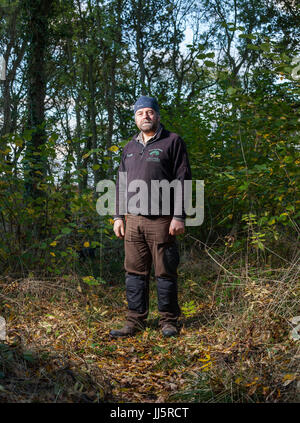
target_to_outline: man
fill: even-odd
[[[121,239],[125,238],[125,252],[126,290],[128,305],[127,319],[123,328],[119,330],[111,330],[110,335],[114,337],[124,337],[133,335],[138,331],[144,329],[149,309],[149,282],[151,267],[153,262],[157,284],[158,306],[160,317],[159,324],[165,337],[178,335],[178,319],[180,312],[177,295],[177,267],[179,263],[179,257],[176,236],[184,233],[185,214],[182,206],[179,215],[174,212],[179,209],[174,206],[175,202],[183,204],[184,195],[183,190],[172,197],[170,204],[163,204],[161,191],[157,190],[157,202],[153,201],[153,185],[154,181],[182,182],[191,179],[191,172],[185,144],[177,134],[167,131],[160,122],[159,107],[156,100],[150,97],[142,96],[136,102],[134,108],[135,122],[140,132],[124,148],[117,178],[116,213],[114,224],[114,231],[117,237]],[[120,178],[126,175],[128,185],[134,181],[141,181],[146,185],[148,198],[144,196],[141,200],[140,209],[133,213],[129,210],[125,213],[126,227],[125,231],[123,215],[120,211],[120,191],[124,190],[120,185]],[[136,194],[129,189],[122,198],[127,198],[127,206]],[[153,207],[157,209],[153,214]]]

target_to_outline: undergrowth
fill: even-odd
[[[117,340],[109,339],[109,329],[122,325],[126,312],[126,300],[124,286],[111,279],[82,278],[75,274],[54,278],[1,278],[0,313],[6,319],[6,336],[0,345],[0,402],[226,402],[230,403],[283,402],[299,402],[299,346],[297,320],[299,314],[299,257],[295,254],[288,262],[283,260],[273,267],[267,264],[256,267],[255,257],[247,256],[247,260],[230,253],[222,254],[214,247],[183,251],[179,274],[179,297],[182,310],[180,337],[164,339],[159,330],[155,281],[151,279],[149,324],[146,330],[132,338]]]

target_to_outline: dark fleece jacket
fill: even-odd
[[[183,140],[175,133],[170,132],[162,125],[154,138],[150,139],[145,145],[138,141],[138,135],[135,135],[131,141],[124,147],[120,164],[118,171],[116,191],[116,211],[115,218],[123,217],[120,208],[120,182],[119,172],[127,172],[127,190],[132,180],[141,180],[146,182],[148,190],[148,208],[146,204],[142,204],[136,203],[138,207],[144,206],[142,211],[134,214],[140,214],[155,218],[160,215],[169,215],[184,219],[185,215],[183,204],[184,194],[183,181],[192,179],[186,146]],[[174,215],[174,194],[172,189],[171,192],[170,211],[166,213],[162,208],[162,189],[159,190],[158,205],[158,210],[151,214],[151,180],[159,181],[166,180],[170,182],[178,179],[182,185],[182,192],[180,200],[182,205],[182,213]],[[128,207],[129,200],[140,191],[130,192],[126,191],[127,198],[123,198]],[[128,210],[130,213],[130,206]]]

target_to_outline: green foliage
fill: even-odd
[[[92,189],[79,195],[77,186],[70,181],[58,187],[53,178],[46,177],[40,188],[41,196],[33,199],[24,195],[24,183],[10,161],[5,160],[5,156],[21,142],[24,138],[12,135],[1,138],[0,185],[1,208],[0,213],[2,228],[0,239],[0,265],[2,273],[24,273],[61,275],[71,268],[79,270],[79,252],[89,247],[95,250],[95,261],[99,263],[100,251],[113,242],[112,237],[112,227],[108,217],[101,217],[97,214]],[[43,150],[45,157],[52,151],[50,147],[54,137],[50,137]],[[93,268],[96,278],[103,268]]]
[[[197,311],[197,307],[194,301],[195,300],[191,300],[191,301],[185,303],[181,308],[184,315],[184,316],[189,317],[193,316]]]
[[[115,179],[122,149],[136,131],[132,113],[132,105],[141,93],[156,95],[161,107],[161,120],[169,130],[179,133],[187,144],[193,178],[205,180],[205,219],[202,227],[187,229],[208,242],[230,235],[224,246],[235,252],[248,247],[255,253],[267,254],[270,243],[279,243],[284,233],[297,234],[299,214],[299,80],[295,79],[295,58],[299,44],[298,23],[299,10],[294,7],[271,7],[260,0],[240,2],[236,11],[233,1],[205,0],[194,9],[187,3],[131,1],[126,5],[119,1],[81,3],[71,1],[54,3],[45,53],[45,78],[47,89],[45,121],[25,129],[29,111],[43,104],[30,105],[23,101],[28,95],[31,78],[30,69],[24,72],[30,50],[22,33],[27,28],[28,10],[11,9],[11,14],[3,14],[2,47],[12,44],[11,56],[8,61],[9,78],[2,84],[5,97],[1,98],[4,113],[0,144],[0,268],[7,272],[39,272],[57,275],[70,268],[97,279],[103,271],[102,264],[108,262],[118,270],[122,267],[122,255],[114,254],[118,241],[114,238],[109,218],[100,218],[95,211],[96,198],[95,187],[100,178]],[[97,257],[80,264],[78,252],[84,248],[94,248]],[[183,47],[185,23],[189,23],[194,39]],[[24,43],[23,50],[15,42],[20,38]],[[203,21],[207,30],[201,31]]]

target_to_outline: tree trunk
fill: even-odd
[[[25,175],[25,185],[26,195],[34,199],[44,194],[39,185],[42,182],[46,172],[45,156],[43,156],[42,148],[46,141],[46,134],[44,129],[46,85],[47,80],[46,71],[46,56],[49,34],[49,30],[48,25],[52,6],[55,0],[28,0],[25,2],[28,15],[28,27],[29,47],[27,72],[28,84],[28,112],[27,125],[29,129],[33,130],[31,140],[27,140],[26,151],[26,159],[27,171]]]
[[[120,46],[122,39],[122,23],[121,12],[123,5],[123,0],[117,0],[115,4],[115,8],[111,12],[116,20],[115,24],[116,30],[114,33],[112,42],[113,42],[111,57],[108,61],[108,65],[109,69],[106,73],[105,85],[106,103],[106,107],[108,115],[108,124],[106,140],[106,145],[107,153],[110,159],[108,162],[109,167],[106,175],[108,178],[112,178],[113,172],[113,168],[112,155],[109,149],[112,145],[113,141],[113,136],[114,118],[116,99],[116,76],[117,60],[120,54]]]
[[[137,56],[139,65],[140,77],[140,84],[142,96],[147,94],[146,79],[146,72],[144,60],[143,45],[143,36],[141,20],[140,18],[143,12],[142,9],[142,4],[141,0],[133,0],[132,6],[134,11],[134,16],[135,36]]]
[[[94,63],[93,56],[89,56],[88,69],[88,82],[89,92],[88,109],[90,126],[91,134],[91,141],[92,149],[97,149],[98,147],[97,137],[96,114],[96,108],[95,99],[96,93],[94,75]],[[92,157],[93,165],[94,186],[96,186],[100,178],[100,172],[98,168],[99,164],[97,157],[97,153],[94,152]]]

